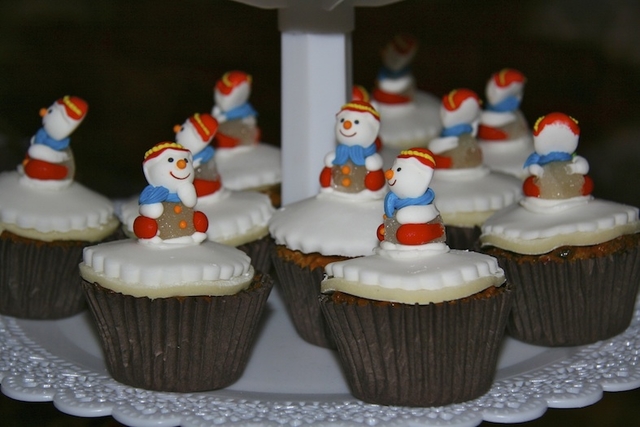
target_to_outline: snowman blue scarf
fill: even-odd
[[[244,119],[242,118],[253,116],[257,116],[257,112],[252,106],[249,102],[247,102],[239,106],[231,109],[225,112],[225,116],[227,120]]]
[[[366,148],[358,145],[354,146],[350,146],[343,144],[338,144],[335,151],[335,158],[333,161],[333,165],[344,165],[349,159],[356,165],[361,166],[365,165],[366,158],[376,153],[377,149],[375,142]]]
[[[387,217],[392,217],[397,210],[409,206],[419,206],[431,204],[433,202],[435,195],[434,191],[429,187],[426,192],[421,196],[414,198],[401,198],[391,191],[386,194],[384,201],[384,212]]]
[[[549,163],[560,161],[568,161],[572,160],[573,156],[572,154],[564,152],[559,152],[555,151],[557,152],[552,152],[545,155],[541,155],[535,152],[530,155],[526,160],[524,164],[523,169],[533,164],[537,164],[543,166]]]
[[[157,186],[149,185],[144,188],[139,197],[139,204],[143,205],[164,202],[181,202],[177,194],[178,193],[171,193],[167,188],[162,186]]]
[[[36,133],[34,137],[34,144],[42,144],[51,148],[57,151],[60,151],[68,147],[70,143],[70,139],[69,137],[58,140],[54,139],[48,134],[44,128],[40,128]]]
[[[520,104],[520,99],[512,95],[507,97],[501,101],[495,104],[488,104],[485,110],[496,112],[509,112],[514,111],[518,109]]]
[[[473,132],[473,128],[471,124],[465,123],[459,123],[461,124],[454,125],[450,127],[443,128],[441,132],[441,137],[455,136],[459,136],[466,133],[470,134]]]
[[[213,147],[211,145],[207,145],[205,148],[196,154],[193,155],[193,160],[195,165],[199,160],[201,165],[206,163],[213,158],[215,152]]]

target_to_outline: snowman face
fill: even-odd
[[[144,174],[149,184],[155,186],[162,186],[166,188],[171,192],[176,192],[178,188],[186,183],[192,183],[194,178],[194,172],[191,153],[188,151],[172,149],[166,149],[157,156],[144,162],[143,167]]]
[[[336,119],[335,133],[337,141],[342,144],[350,146],[361,145],[359,146],[367,147],[373,143],[377,137],[380,126],[379,121],[369,113],[349,110],[344,110],[337,114]]]
[[[389,187],[391,191],[401,198],[413,198],[422,196],[427,190],[433,175],[433,170],[419,162],[418,160],[410,158],[397,158],[394,162],[392,168],[388,171],[386,175]]]
[[[223,111],[228,111],[245,103],[248,101],[250,94],[250,86],[248,82],[245,82],[232,89],[232,91],[226,95],[216,89],[214,92],[214,100],[216,105]]]
[[[536,152],[541,155],[545,155],[554,152],[562,152],[571,154],[575,152],[578,146],[579,136],[574,134],[567,126],[559,123],[546,125],[537,136],[534,136],[534,148]]]
[[[491,80],[487,84],[486,91],[487,101],[491,104],[496,104],[500,102],[509,96],[513,95],[514,96],[521,100],[522,99],[523,85],[520,83],[513,83],[505,87],[500,87],[495,83],[493,79],[489,79]]]
[[[47,110],[42,119],[43,127],[49,136],[57,140],[61,140],[69,136],[80,124],[81,120],[73,120],[66,115],[65,108],[62,104],[55,102]]]
[[[480,118],[480,106],[476,99],[472,98],[467,98],[455,111],[448,110],[442,105],[440,109],[440,117],[445,128],[464,123],[471,124]]]
[[[412,48],[406,52],[399,52],[393,44],[394,43],[388,43],[381,52],[381,56],[383,64],[388,68],[392,70],[397,71],[402,69],[409,65],[413,59],[417,51],[417,46]]]
[[[192,154],[196,154],[203,150],[208,144],[208,142],[202,140],[202,139],[193,125],[190,120],[186,120],[179,129],[176,133],[175,142],[176,142],[191,151]]]

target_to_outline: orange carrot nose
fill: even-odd
[[[394,173],[392,169],[389,169],[385,171],[385,178],[388,180],[392,179],[394,175]]]
[[[178,124],[174,125],[173,129],[174,133],[178,133],[181,129],[182,126]]]
[[[46,109],[48,108],[41,108],[39,111],[39,115],[42,117],[44,117],[46,114],[48,110]]]
[[[343,125],[344,129],[348,129],[347,130],[351,128],[352,126],[352,122],[348,120],[343,123]]]
[[[179,169],[183,169],[186,168],[187,164],[187,163],[186,159],[181,159],[177,161],[177,166]]]

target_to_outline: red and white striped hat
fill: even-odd
[[[162,142],[155,145],[150,149],[146,151],[143,160],[143,164],[152,159],[158,156],[163,152],[169,149],[177,150],[187,152],[185,153],[190,153],[190,151],[179,144],[175,142],[165,141],[167,142]]]
[[[208,142],[212,140],[216,133],[218,128],[218,121],[211,115],[207,113],[196,113],[187,119],[193,125],[203,142]]]
[[[402,159],[406,159],[413,158],[419,161],[423,165],[432,169],[435,169],[436,165],[433,153],[429,150],[425,148],[418,147],[405,150],[401,151],[397,158]]]
[[[553,112],[539,118],[535,123],[533,127],[533,135],[536,136],[540,135],[544,128],[548,126],[556,126],[568,129],[573,135],[578,136],[580,135],[580,129],[578,123],[578,121],[570,116],[560,112]]]
[[[442,106],[448,111],[455,111],[459,109],[463,103],[469,100],[473,100],[479,105],[481,104],[481,100],[475,92],[469,89],[463,88],[455,89],[443,96],[442,101]]]
[[[86,116],[88,109],[88,105],[86,101],[78,97],[74,96],[69,96],[67,95],[57,100],[56,103],[64,106],[65,112],[68,117],[73,120],[82,120]]]
[[[226,73],[217,81],[215,88],[222,94],[227,95],[233,91],[234,89],[242,84],[246,83],[250,85],[252,82],[252,76],[242,71],[234,70]]]
[[[369,103],[364,101],[360,101],[354,100],[343,105],[340,110],[337,114],[339,114],[343,111],[354,111],[368,113],[372,115],[377,121],[380,121],[380,116],[376,109]]]

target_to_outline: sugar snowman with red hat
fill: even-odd
[[[193,157],[193,165],[195,172],[195,177],[193,183],[198,197],[213,195],[221,189],[222,183],[215,160],[215,151],[211,143],[218,129],[218,121],[211,115],[207,113],[196,113],[191,116],[181,125],[175,125],[173,129],[175,133],[175,141],[190,151]]]
[[[464,88],[455,89],[443,96],[440,109],[440,115],[443,126],[440,136],[430,141],[428,147],[435,154],[437,169],[457,169],[478,167],[482,164],[482,154],[475,137],[480,117],[480,99],[474,91]]]
[[[411,65],[416,55],[419,45],[418,40],[410,34],[398,34],[384,46],[381,52],[382,65],[377,75],[374,88],[371,95],[371,103],[379,112],[381,116],[381,123],[380,136],[385,143],[386,151],[385,156],[390,162],[397,154],[399,149],[404,149],[419,145],[426,145],[427,141],[437,135],[440,129],[440,123],[438,119],[438,103],[437,98],[416,88],[416,81],[411,69]]]
[[[194,176],[193,159],[189,150],[174,142],[162,142],[154,146],[145,153],[143,164],[143,171],[148,184],[139,196],[139,216],[134,220],[133,231],[142,243],[149,243],[157,245],[172,244],[196,244],[202,242],[206,237],[208,222],[206,215],[193,209],[197,201],[197,195],[193,184]]]
[[[88,104],[81,98],[74,96],[65,96],[55,101],[48,109],[40,109],[40,115],[42,119],[42,126],[31,139],[31,144],[25,157],[18,169],[24,177],[25,182],[38,186],[45,186],[49,188],[60,188],[68,186],[73,180],[75,172],[75,164],[72,151],[70,147],[70,136],[85,118],[88,110]]]
[[[523,188],[525,196],[544,199],[569,199],[567,198],[589,196],[593,189],[593,182],[587,174],[589,170],[589,162],[584,158],[575,154],[578,144],[580,133],[580,129],[576,120],[564,113],[554,112],[541,117],[536,122],[533,128],[534,150],[524,163],[524,168],[530,176],[524,181]]]
[[[249,101],[251,95],[253,80],[252,76],[244,71],[234,70],[225,73],[216,83],[214,89],[214,105],[211,114],[218,122],[219,126],[213,141],[216,151],[215,157],[219,173],[225,179],[225,187],[233,191],[248,190],[259,191],[269,195],[274,206],[280,205],[280,187],[282,179],[281,154],[279,148],[261,141],[261,130],[257,121],[258,113]]]
[[[479,236],[482,223],[494,212],[521,199],[522,195],[521,181],[515,177],[490,170],[483,162],[483,154],[477,142],[476,137],[481,111],[481,101],[474,91],[464,88],[459,88],[451,91],[442,98],[440,109],[443,127],[440,137],[433,139],[428,146],[435,160],[435,170],[431,185],[438,196],[437,205],[447,230],[447,244],[453,249],[471,249]]]
[[[427,149],[419,147],[401,151],[394,162],[392,167],[385,172],[389,190],[384,200],[384,222],[378,229],[378,239],[385,242],[388,248],[390,244],[397,245],[424,245],[430,243],[440,243],[445,241],[445,228],[438,210],[433,203],[435,196],[434,191],[429,187],[436,165],[433,154]]]
[[[377,193],[384,191],[384,177],[382,157],[377,153],[378,149],[376,142],[380,125],[379,113],[368,103],[363,101],[352,101],[345,104],[336,115],[335,134],[338,144],[335,151],[328,153],[324,160],[325,166],[320,175],[320,181],[323,192],[334,192],[348,194],[360,194],[364,197],[377,198]]]
[[[478,132],[478,140],[485,157],[485,163],[492,169],[517,176],[522,177],[522,171],[519,167],[523,160],[532,151],[532,135],[526,120],[520,109],[526,78],[520,71],[512,68],[504,68],[491,76],[486,85],[485,93],[487,101],[481,116]]]

